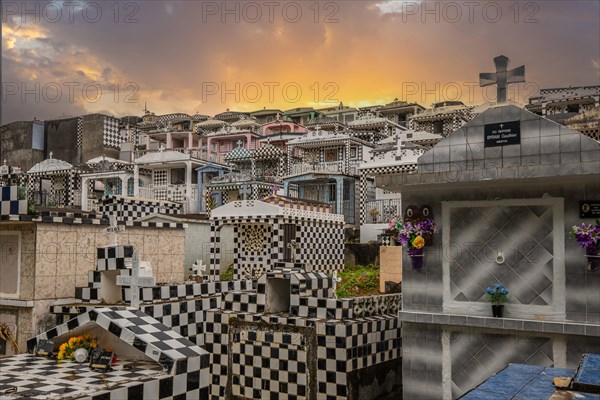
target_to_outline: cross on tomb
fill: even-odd
[[[192,266],[192,270],[194,274],[199,276],[203,275],[203,272],[205,272],[207,268],[206,264],[205,266],[202,260],[196,260],[196,261]]]
[[[525,82],[525,66],[523,65],[508,71],[510,60],[507,56],[500,55],[500,56],[494,58],[494,62],[496,67],[496,73],[480,73],[480,87],[484,87],[496,84],[497,86],[497,103],[502,103],[506,102],[507,85],[513,83]]]
[[[236,142],[237,147],[241,147],[243,143],[243,142],[241,139]]]
[[[247,200],[247,196],[252,194],[252,192],[251,188],[249,188],[247,184],[244,184],[241,188],[239,192],[243,197],[243,200]]]
[[[105,228],[104,230],[106,233],[111,235],[111,246],[118,246],[117,233],[121,232],[125,230],[125,226],[123,225],[118,225],[117,223],[116,216],[114,215],[110,215],[109,218],[110,223],[109,227]]]
[[[130,306],[137,309],[139,308],[139,287],[148,287],[155,286],[156,284],[155,278],[151,276],[139,276],[139,258],[136,252],[134,253],[132,257],[132,266],[131,275],[120,275],[116,277],[116,284],[119,286],[130,286],[131,292],[131,297]]]

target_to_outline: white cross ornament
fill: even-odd
[[[132,264],[131,275],[120,275],[116,277],[116,284],[119,286],[130,286],[131,296],[130,306],[139,310],[139,287],[148,287],[155,286],[156,284],[155,278],[151,276],[139,276],[140,270],[138,254],[134,254],[132,258]]]
[[[196,275],[201,276],[206,271],[207,267],[203,262],[202,260],[196,260],[196,261],[192,266],[192,270],[195,276]]]

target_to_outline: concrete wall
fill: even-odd
[[[20,300],[31,302],[20,306],[0,306],[0,320],[17,320],[17,335],[20,347],[24,349],[25,341],[32,336],[51,327],[54,318],[48,314],[49,306],[74,300],[76,286],[88,286],[88,271],[95,269],[97,248],[109,244],[110,238],[104,231],[104,227],[96,225],[70,225],[54,223],[23,223],[17,224],[1,223],[2,231],[21,231],[21,259]],[[118,234],[119,244],[132,244],[140,256],[141,261],[150,261],[153,273],[158,283],[171,283],[184,281],[185,235],[184,229],[168,229],[128,227],[126,231]]]
[[[512,184],[490,186],[484,190],[465,190],[460,188],[452,189],[451,187],[414,194],[405,195],[406,204],[414,204],[419,205],[428,204],[432,207],[435,218],[439,221],[442,216],[442,201],[449,199],[457,201],[507,199],[540,199],[545,193],[551,197],[564,199],[564,218],[560,234],[565,236],[564,249],[565,291],[555,292],[554,296],[560,296],[564,299],[567,319],[574,321],[600,323],[600,274],[596,271],[588,271],[584,250],[579,247],[576,242],[565,237],[573,225],[593,222],[579,218],[578,201],[585,198],[600,198],[600,186],[590,176],[587,181],[583,180],[578,182],[568,181],[551,185],[547,183],[531,183],[526,186],[520,185],[513,181]],[[424,271],[413,271],[408,257],[405,258],[403,288],[403,308],[408,309],[435,312],[442,312],[443,308],[443,268],[444,256],[453,260],[468,252],[469,245],[474,245],[480,240],[474,233],[464,232],[461,240],[463,244],[460,249],[444,248],[442,241],[444,226],[434,238],[434,246],[425,248]],[[521,245],[523,251],[533,243],[526,239],[519,240],[515,231],[514,243]],[[518,284],[509,275],[500,280],[510,291],[511,283]],[[554,254],[560,254],[560,249],[554,249]],[[455,230],[453,236],[461,233]],[[512,255],[505,254],[508,260]]]
[[[377,236],[382,234],[383,230],[388,228],[388,224],[372,224],[368,222],[360,226],[360,243],[367,243],[370,241],[377,241]]]
[[[188,227],[185,231],[185,258],[186,276],[192,273],[190,268],[195,261],[199,259],[203,261],[204,265],[210,265],[210,222],[205,221],[195,223],[193,222],[188,222]],[[234,252],[233,235],[233,228],[230,226],[224,226],[221,230],[221,243],[221,265],[223,270],[233,263]]]
[[[19,166],[25,171],[29,170],[32,166],[45,159],[43,150],[36,150],[32,149],[32,127],[35,122],[29,121],[19,121],[0,126],[0,163],[6,159],[9,166]]]
[[[102,155],[118,159],[119,157],[119,150],[104,147],[104,123],[105,115],[99,114],[91,114],[89,115],[83,116],[83,143],[82,152],[83,162]]]
[[[47,141],[47,154],[53,152],[53,158],[65,161],[74,165],[78,165],[82,163],[80,151],[77,145],[77,117],[54,120],[49,120],[45,121],[45,125]]]

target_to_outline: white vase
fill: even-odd
[[[87,360],[88,356],[88,350],[84,348],[80,348],[74,351],[74,357],[75,361],[79,363],[83,363]]]

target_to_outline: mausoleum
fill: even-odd
[[[416,172],[379,176],[376,184],[402,193],[403,204],[418,207],[428,206],[441,230],[424,246],[423,269],[412,269],[411,257],[403,256],[403,303],[400,315],[402,322],[404,399],[454,399],[467,392],[510,363],[525,363],[536,366],[575,369],[582,353],[600,353],[600,271],[591,269],[586,253],[567,235],[574,225],[594,223],[593,206],[600,202],[600,143],[590,138],[514,105],[500,104],[491,107],[454,132],[418,158]],[[508,302],[504,306],[504,318],[493,318],[490,304],[485,302],[486,288],[498,283],[508,289]]]

